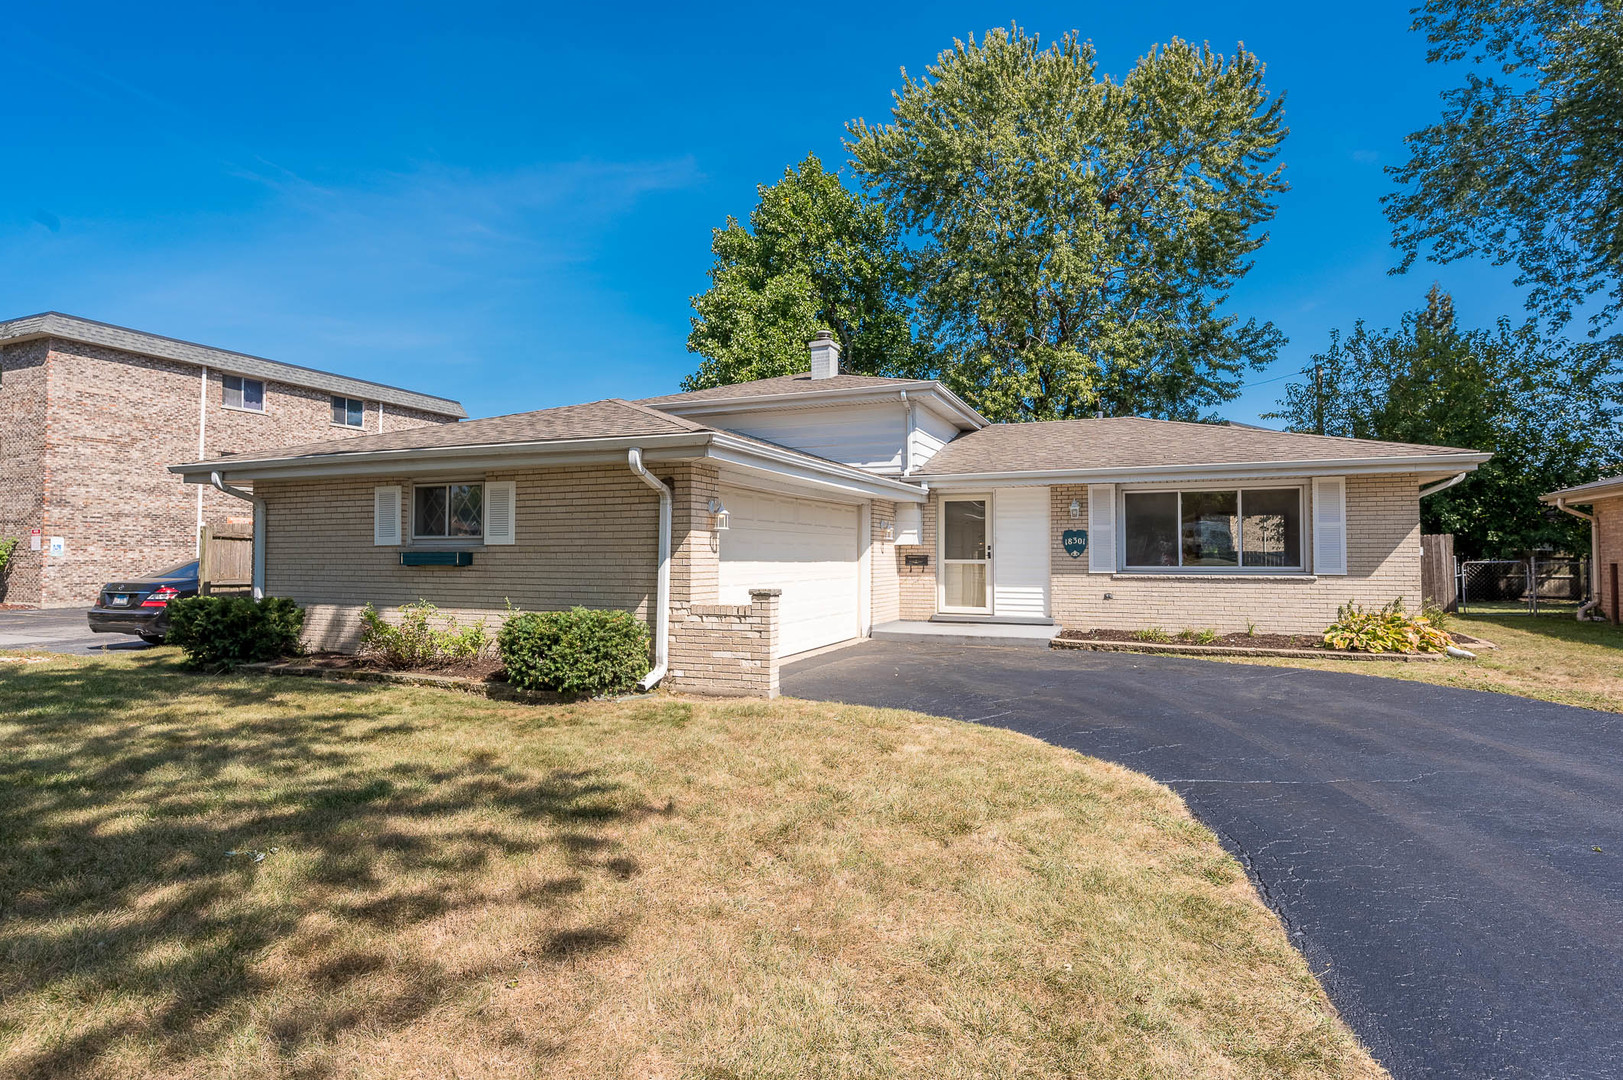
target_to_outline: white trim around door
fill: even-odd
[[[937,611],[943,614],[992,615],[993,500],[991,493],[942,496],[939,509],[938,540]]]

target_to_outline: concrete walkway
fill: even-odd
[[[1063,628],[1055,624],[1037,625],[1005,623],[918,621],[900,620],[873,625],[870,636],[875,640],[916,642],[964,645],[969,644],[985,644],[1014,646],[1027,645],[1046,649]]]

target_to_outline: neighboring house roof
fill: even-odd
[[[239,375],[458,418],[467,417],[465,409],[457,401],[374,382],[344,376],[54,312],[47,312],[0,322],[0,344],[44,338],[57,338],[185,363],[202,365],[228,374]]]
[[[636,402],[607,400],[530,412],[301,445],[264,453],[237,455],[170,466],[190,482],[206,481],[212,472],[247,480],[306,475],[384,473],[393,468],[433,469],[514,467],[529,461],[556,463],[613,460],[631,446],[646,448],[651,456],[715,458],[748,467],[780,470],[788,477],[844,490],[893,498],[922,498],[916,486],[758,438],[711,427]]]
[[[1217,468],[1232,472],[1249,466],[1316,467],[1346,471],[1338,466],[1415,465],[1448,471],[1474,467],[1492,455],[1466,449],[1293,433],[1239,425],[1208,424],[1129,417],[993,425],[961,436],[948,444],[914,474],[920,479],[1006,476],[1016,474],[1150,473]]]
[[[735,409],[750,409],[773,405],[801,407],[822,404],[833,405],[885,399],[893,400],[903,391],[934,397],[943,410],[960,420],[969,428],[985,427],[990,422],[950,390],[937,381],[842,374],[815,380],[809,372],[643,399],[640,403],[669,411],[708,414]]]
[[[1550,493],[1540,496],[1541,501],[1554,503],[1559,500],[1577,504],[1587,504],[1597,500],[1617,496],[1623,496],[1623,476],[1614,476],[1599,479],[1582,485]]]

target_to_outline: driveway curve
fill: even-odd
[[[913,710],[1008,728],[1146,773],[1176,790],[1243,864],[1350,1025],[1395,1077],[1611,1078],[1623,1075],[1623,715],[1364,675],[1227,664],[1171,657],[869,641],[786,666],[782,691],[797,697]]]

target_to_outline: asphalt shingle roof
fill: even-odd
[[[700,390],[643,399],[642,404],[655,406],[685,402],[717,401],[824,390],[883,388],[888,386],[917,384],[920,380],[842,374],[825,379],[813,380],[809,371],[797,374],[763,379]]]
[[[1192,466],[1292,461],[1358,459],[1475,453],[1457,448],[1291,433],[1245,426],[1195,423],[1128,417],[993,425],[961,436],[943,447],[916,475],[921,477],[1006,472],[1038,472],[1077,469]]]

